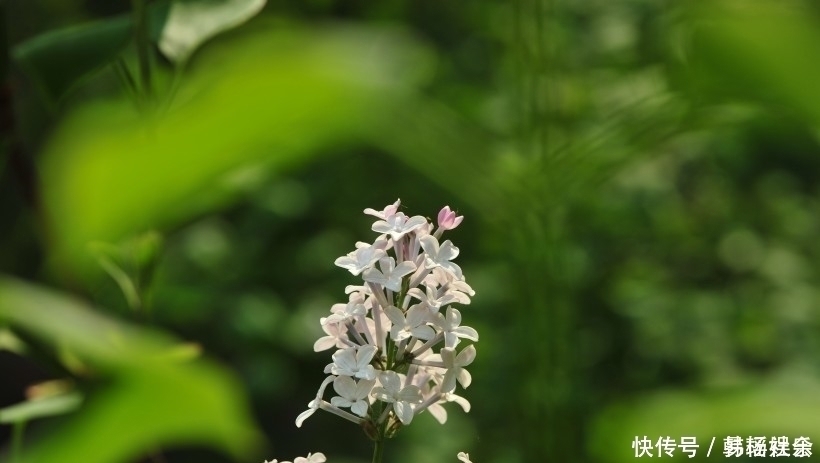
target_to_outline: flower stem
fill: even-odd
[[[373,456],[372,463],[381,463],[384,447],[384,437],[380,431],[380,436],[375,442],[374,451]]]
[[[26,423],[25,421],[19,421],[14,423],[12,430],[11,463],[22,463],[22,452],[23,436]]]
[[[137,53],[139,69],[139,77],[141,86],[142,96],[146,101],[150,102],[152,98],[152,94],[150,46],[148,32],[148,18],[146,0],[132,0],[132,15],[134,22],[135,41]]]

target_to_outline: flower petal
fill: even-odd
[[[394,410],[396,414],[400,420],[404,425],[408,425],[412,420],[414,413],[412,408],[409,403],[399,401],[394,403]]]

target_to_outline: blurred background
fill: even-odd
[[[290,458],[322,450],[332,462],[370,462],[371,444],[361,430],[329,414],[317,414],[297,430],[293,421],[315,394],[330,354],[311,350],[321,331],[318,321],[356,280],[332,262],[374,236],[363,208],[381,208],[401,198],[404,213],[432,217],[447,204],[466,218],[448,237],[462,250],[457,260],[476,295],[463,320],[481,333],[471,387],[462,393],[473,405],[469,415],[454,406],[444,427],[425,414],[387,444],[386,462],[454,461],[457,451],[468,451],[477,463],[633,461],[635,437],[698,437],[700,462],[712,437],[718,438],[711,459],[720,459],[724,436],[820,437],[819,315],[820,232],[820,8],[812,1],[535,0],[448,2],[422,0],[196,1],[6,0],[0,4],[5,13],[0,181],[0,408],[24,401],[26,388],[39,381],[69,378],[83,405],[39,419],[0,415],[0,460],[11,455],[13,423],[26,422],[23,461],[114,461],[216,462]]]

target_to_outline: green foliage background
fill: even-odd
[[[73,413],[28,423],[23,461],[254,461],[323,452],[334,462],[369,461],[370,445],[362,431],[329,415],[316,414],[299,430],[293,423],[320,384],[328,353],[313,353],[319,319],[355,279],[331,263],[371,235],[364,207],[380,208],[400,197],[406,213],[433,216],[447,203],[466,217],[450,237],[461,250],[459,262],[477,294],[463,316],[481,335],[472,386],[463,394],[474,406],[467,416],[454,407],[444,428],[425,415],[387,444],[386,459],[392,462],[455,461],[456,451],[469,451],[475,462],[632,461],[634,436],[698,436],[702,461],[710,439],[732,435],[820,438],[815,412],[818,393],[819,212],[820,10],[810,1],[515,0],[511,2],[331,1],[270,1],[255,18],[202,44],[188,56],[167,58],[154,49],[153,103],[118,81],[117,72],[138,66],[127,2],[3,2],[10,60],[0,172],[0,406],[13,405],[34,379],[71,377],[84,402]],[[174,2],[150,2],[148,38],[158,44]],[[224,0],[241,10],[254,2]]]

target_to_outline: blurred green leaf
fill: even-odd
[[[30,463],[64,462],[67,455],[82,455],[85,463],[108,463],[135,459],[148,449],[180,445],[205,445],[225,450],[237,457],[246,457],[254,451],[258,437],[250,418],[240,386],[225,371],[205,361],[182,361],[177,343],[163,334],[113,321],[94,312],[79,302],[52,292],[11,279],[0,279],[0,320],[54,345],[62,345],[96,368],[95,372],[108,379],[88,397],[79,411],[26,450],[26,461]]]
[[[1,409],[0,410],[0,423],[8,424],[24,422],[34,419],[60,415],[72,412],[79,408],[82,402],[82,396],[77,392],[30,400]]]
[[[813,436],[820,436],[820,425],[808,411],[820,407],[820,383],[814,378],[779,378],[747,387],[702,392],[680,391],[667,391],[648,395],[612,406],[599,415],[593,427],[589,443],[590,453],[603,462],[631,462],[636,458],[631,445],[636,436],[656,441],[660,437],[670,437],[677,440],[684,436],[695,436],[699,444],[698,455],[701,459],[705,457],[711,438],[717,437],[717,443],[721,445],[723,437],[728,436]]]
[[[820,119],[820,88],[817,84],[820,73],[820,22],[807,5],[802,8],[792,2],[763,1],[759,2],[740,2],[718,1],[700,4],[694,16],[696,20],[692,35],[692,47],[689,58],[694,79],[706,89],[721,96],[742,97],[788,108],[816,122]]]
[[[13,55],[16,62],[20,67],[41,89],[49,101],[56,101],[82,78],[110,63],[121,53],[131,40],[133,24],[130,15],[123,15],[115,17],[46,32],[26,41],[14,48]],[[168,12],[168,0],[161,0],[151,4],[149,10],[149,32],[154,41],[158,40]]]
[[[259,165],[274,172],[307,159],[321,148],[355,140],[373,121],[387,117],[421,75],[417,69],[426,67],[430,57],[394,32],[373,30],[365,32],[341,29],[310,31],[268,27],[204,56],[178,95],[179,106],[146,122],[124,102],[92,104],[67,119],[48,144],[42,165],[46,202],[58,257],[68,264],[88,263],[87,242],[94,241],[114,242],[135,231],[165,227],[225,203],[237,189],[231,183],[231,174],[248,165]]]
[[[159,41],[159,48],[166,57],[177,63],[185,63],[196,49],[206,41],[220,33],[240,25],[259,13],[265,4],[267,0],[178,0],[172,2],[166,23]]]

